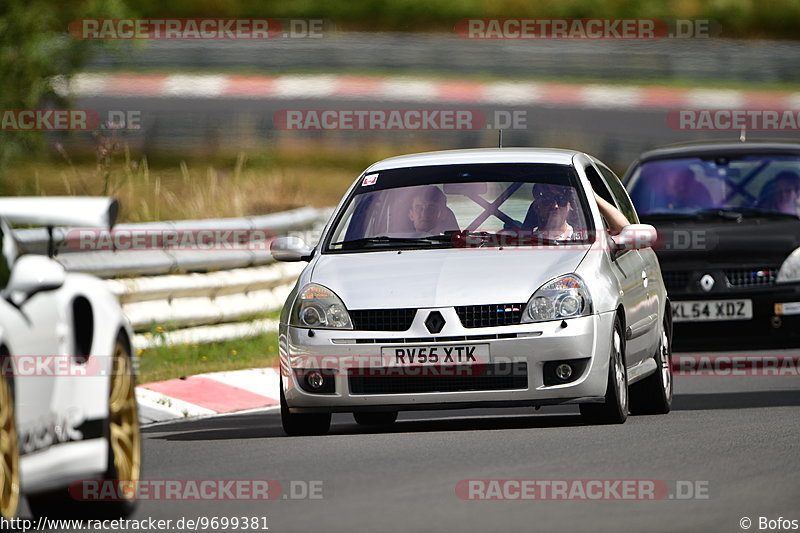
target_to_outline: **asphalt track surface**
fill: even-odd
[[[800,405],[799,377],[703,376],[678,375],[672,413],[660,416],[631,416],[624,425],[584,426],[575,407],[558,407],[402,413],[397,423],[388,429],[363,429],[347,414],[335,414],[329,435],[290,438],[283,434],[277,411],[174,422],[144,429],[144,478],[152,480],[177,479],[271,479],[281,481],[282,496],[272,501],[142,501],[133,518],[265,517],[264,522],[272,532],[497,531],[742,531],[739,522],[744,516],[752,519],[752,530],[758,530],[758,517],[800,519],[800,467],[798,409]],[[455,494],[456,483],[468,479],[640,479],[664,481],[673,497],[655,501],[464,501]],[[288,497],[290,481],[322,481],[322,499],[293,499]],[[707,491],[707,499],[682,499],[688,487]],[[796,350],[765,352],[772,355],[799,355]]]

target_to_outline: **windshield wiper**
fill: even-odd
[[[465,231],[455,238],[461,241],[465,247],[501,247],[508,246],[512,247],[527,246],[545,246],[562,245],[568,243],[583,243],[584,239],[575,239],[571,238],[561,239],[555,239],[549,238],[532,231],[520,234],[508,233],[500,234],[496,233],[475,231]]]
[[[654,212],[652,213],[639,213],[639,217],[644,220],[645,219],[663,219],[686,218],[696,218],[698,213],[668,212]]]
[[[798,216],[764,209],[744,207],[718,207],[716,208],[706,208],[691,213],[679,212],[674,213],[666,212],[660,212],[640,214],[640,218],[644,221],[672,220],[679,219],[699,219],[718,218],[730,220],[739,220],[743,218],[761,217],[778,218],[798,218]]]
[[[696,215],[715,215],[724,218],[737,220],[746,217],[792,218],[797,218],[799,216],[771,210],[751,207],[721,207],[719,208],[711,208],[698,211]]]
[[[337,247],[340,249],[360,249],[374,245],[379,246],[387,245],[389,246],[402,245],[406,246],[439,244],[451,241],[451,237],[444,235],[435,235],[437,236],[415,237],[399,237],[379,236],[362,238],[336,242],[330,244],[330,248]]]

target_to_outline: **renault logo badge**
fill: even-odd
[[[712,290],[715,284],[715,280],[710,274],[706,274],[701,277],[700,281],[700,285],[702,289],[706,292],[708,292]]]

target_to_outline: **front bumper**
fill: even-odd
[[[606,391],[611,337],[615,313],[611,312],[566,320],[566,328],[558,321],[487,328],[462,328],[453,308],[437,308],[450,325],[444,335],[430,335],[423,324],[425,313],[418,313],[410,329],[403,332],[386,332],[339,330],[314,330],[311,337],[308,329],[292,327],[282,324],[280,330],[280,346],[282,385],[287,404],[292,412],[344,412],[376,410],[406,410],[596,402],[602,401]],[[352,369],[357,369],[365,376],[380,375],[387,361],[382,356],[381,347],[458,346],[488,344],[489,365],[507,365],[524,372],[525,383],[522,387],[423,392],[386,392],[354,393]],[[581,359],[587,363],[579,377],[569,383],[545,386],[544,365],[549,361]],[[331,394],[315,394],[301,388],[298,382],[298,371],[306,371],[311,368],[325,368],[335,383]],[[408,376],[417,381],[459,379],[451,376],[434,376],[428,373],[427,377]]]
[[[753,311],[752,319],[747,320],[675,322],[673,332],[673,347],[678,350],[690,349],[751,348],[756,346],[781,347],[800,347],[800,314],[783,314],[780,309],[776,309],[776,304],[800,302],[800,283],[785,283],[763,288],[735,290],[731,289],[721,293],[705,293],[689,292],[669,293],[671,302],[713,300],[737,300],[748,299],[752,301]],[[743,346],[743,341],[749,345]]]

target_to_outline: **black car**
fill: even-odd
[[[623,179],[642,222],[654,225],[660,231],[657,253],[672,306],[675,348],[705,349],[768,346],[800,346],[800,142],[749,141],[745,142],[707,142],[668,146],[645,152],[631,165]]]

